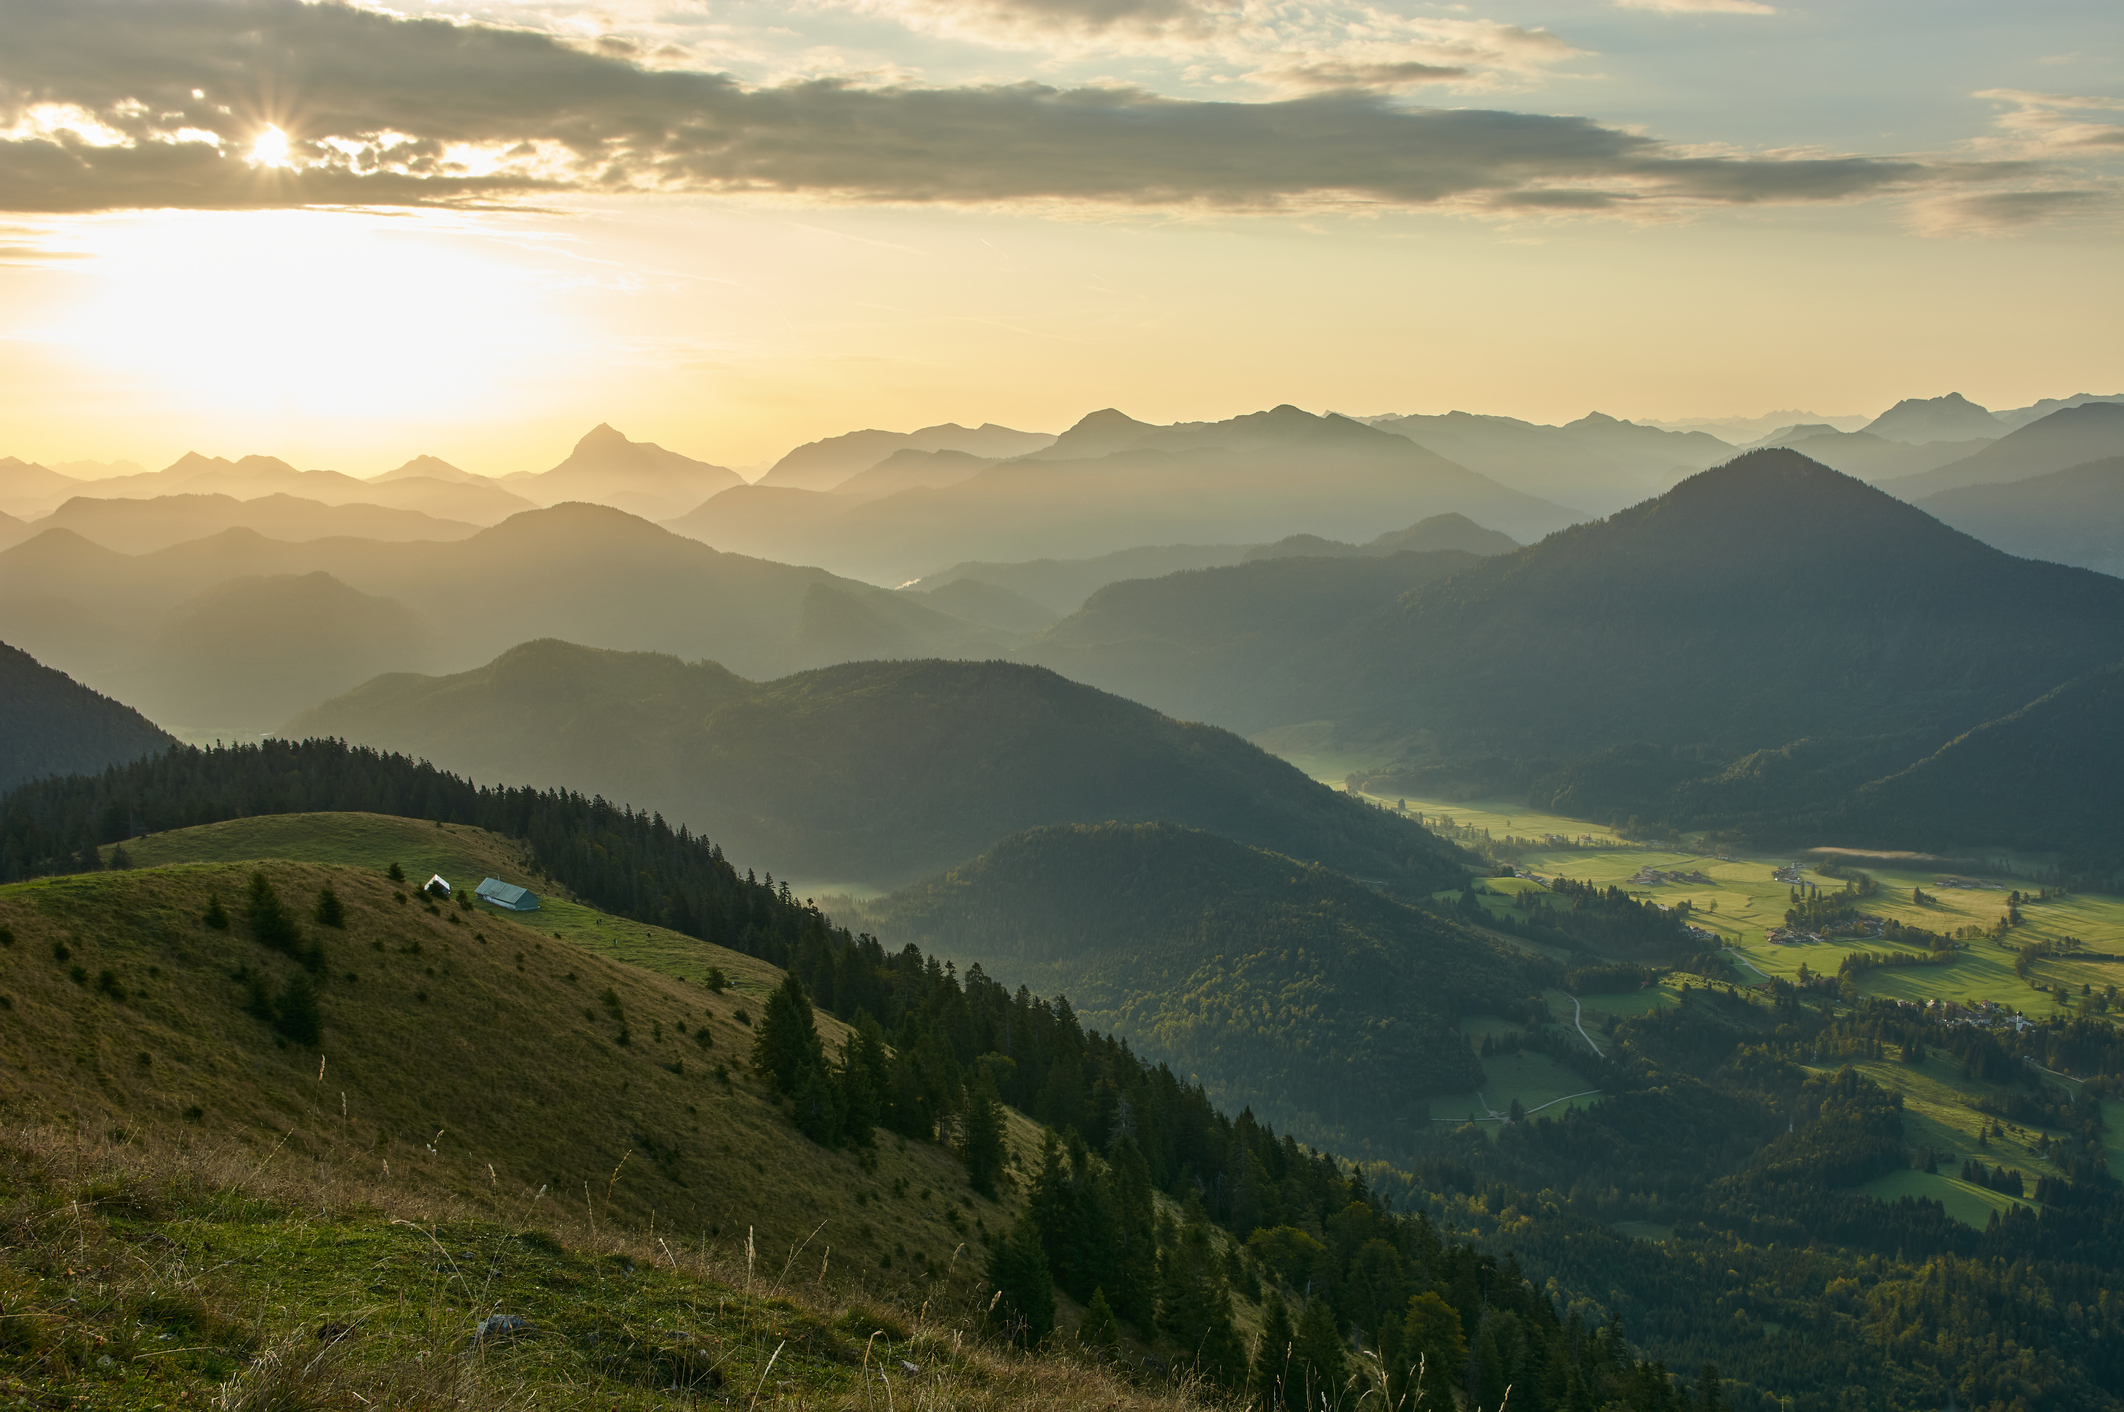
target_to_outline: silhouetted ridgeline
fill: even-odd
[[[25,652],[0,643],[0,790],[42,775],[98,770],[115,762],[138,758],[174,743],[170,736],[135,710],[83,686],[61,672],[42,665]]]

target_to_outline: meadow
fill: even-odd
[[[1773,876],[1779,869],[1797,866],[1798,880],[1828,893],[1843,890],[1844,880],[1819,871],[1824,860],[1812,855],[1718,854],[1623,843],[1597,825],[1496,801],[1465,803],[1408,798],[1408,810],[1450,837],[1456,829],[1486,830],[1495,845],[1513,841],[1511,852],[1525,870],[1542,877],[1564,876],[1614,887],[1661,904],[1691,903],[1691,923],[1715,934],[1746,981],[1796,978],[1803,966],[1812,974],[1836,974],[1843,957],[1851,951],[1914,951],[1880,939],[1844,938],[1818,943],[1772,945],[1766,932],[1783,924],[1794,886]],[[2124,955],[2124,897],[2077,893],[2021,905],[2022,922],[2001,942],[1987,938],[1969,942],[1949,966],[1875,967],[1857,980],[1858,993],[1911,1000],[1997,1001],[2038,1019],[2080,1010],[2082,989],[2124,984],[2124,964],[2050,956],[2037,961],[2027,982],[2014,973],[2019,946],[2077,939],[2088,952]],[[1858,910],[1947,935],[1971,926],[1989,930],[2006,911],[2011,890],[2034,887],[2015,878],[1975,876],[1978,887],[1945,887],[1942,872],[1911,861],[1867,860],[1860,866],[1879,886]],[[1493,912],[1509,911],[1523,892],[1546,893],[1542,884],[1526,879],[1487,879],[1482,904]],[[1635,882],[1643,869],[1703,876],[1706,882]],[[1592,846],[1550,847],[1544,834],[1595,835]],[[1618,998],[1600,997],[1587,1001],[1611,1009]],[[1391,807],[1399,798],[1374,799]]]
[[[764,997],[779,981],[782,972],[765,962],[664,928],[615,917],[576,900],[562,886],[533,872],[525,845],[475,827],[365,813],[334,812],[246,818],[143,837],[122,844],[136,869],[180,863],[222,863],[271,858],[385,871],[397,862],[414,888],[438,873],[455,887],[475,887],[488,876],[530,888],[541,900],[536,913],[508,913],[478,901],[479,911],[623,963],[680,979],[700,981],[711,964],[723,970],[733,991]],[[107,862],[114,849],[101,850]]]

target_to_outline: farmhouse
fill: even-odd
[[[477,896],[491,905],[506,910],[525,912],[539,910],[539,899],[527,889],[490,877],[480,883],[476,890]]]
[[[423,891],[437,897],[447,898],[453,894],[451,884],[438,873],[431,876],[427,883],[423,885]]]

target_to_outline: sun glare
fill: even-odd
[[[190,410],[247,416],[359,419],[387,407],[394,417],[491,415],[513,411],[542,366],[571,341],[549,295],[547,275],[515,250],[447,218],[387,217],[353,213],[276,212],[272,213],[174,213],[117,223],[83,233],[98,258],[83,269],[85,298],[55,321],[46,336],[108,380],[121,380],[142,395]]]
[[[253,142],[247,160],[254,166],[284,168],[292,166],[291,146],[287,134],[277,127],[268,125]]]

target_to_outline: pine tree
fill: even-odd
[[[315,1047],[321,1038],[322,1014],[316,987],[305,970],[295,970],[274,1005],[276,1028],[288,1038],[306,1046]]]
[[[1267,1298],[1260,1336],[1257,1340],[1249,1376],[1248,1389],[1255,1406],[1269,1412],[1273,1409],[1297,1409],[1302,1381],[1289,1376],[1294,1363],[1296,1332],[1281,1294]]]
[[[261,870],[253,872],[249,887],[249,919],[254,937],[260,944],[292,956],[303,957],[301,929]]]
[[[798,1078],[794,1099],[794,1118],[799,1131],[822,1146],[838,1147],[842,1133],[841,1113],[837,1089],[822,1064],[807,1067]]]
[[[1118,1352],[1120,1347],[1120,1329],[1112,1309],[1106,1298],[1103,1288],[1095,1288],[1079,1330],[1079,1341],[1088,1349],[1109,1356]]]
[[[962,1125],[961,1155],[967,1171],[969,1183],[976,1192],[993,1200],[996,1195],[996,1183],[1007,1155],[1002,1107],[990,1071],[985,1066],[977,1068],[966,1086],[966,1101]]]
[[[1715,1365],[1707,1363],[1701,1369],[1695,1405],[1697,1412],[1725,1412],[1720,1376]]]
[[[845,1140],[854,1146],[867,1147],[872,1144],[874,1128],[882,1120],[884,1099],[889,1090],[890,1062],[879,1026],[867,1011],[859,1011],[843,1046],[842,1061],[836,1074]]]
[[[753,1043],[752,1064],[755,1071],[770,1081],[777,1092],[788,1096],[797,1093],[807,1070],[825,1068],[824,1048],[816,1029],[813,1008],[798,977],[791,972],[771,994],[756,1025]]]
[[[1156,1214],[1148,1165],[1133,1138],[1123,1135],[1112,1151],[1114,1210],[1113,1214],[1115,1282],[1112,1299],[1117,1313],[1147,1335],[1154,1320],[1154,1295],[1157,1271]]]
[[[1297,1324],[1292,1373],[1302,1392],[1302,1407],[1338,1404],[1349,1375],[1344,1343],[1339,1332],[1335,1313],[1327,1299],[1318,1296],[1306,1302]]]
[[[1055,1308],[1053,1287],[1039,1233],[1028,1212],[1022,1213],[1008,1234],[992,1245],[987,1264],[987,1280],[997,1293],[988,1315],[991,1325],[1002,1331],[1007,1339],[1028,1348],[1036,1346],[1053,1330]]]
[[[333,888],[326,884],[319,894],[313,915],[318,924],[344,930],[345,916],[343,904]]]
[[[1166,1253],[1158,1285],[1157,1330],[1176,1346],[1180,1361],[1192,1364],[1199,1375],[1215,1386],[1231,1390],[1242,1385],[1248,1373],[1246,1352],[1236,1330],[1230,1293],[1205,1219],[1197,1205],[1190,1220]]]
[[[208,904],[202,916],[203,924],[212,929],[226,931],[230,925],[230,918],[217,892],[210,892]]]
[[[405,881],[405,875],[400,864],[394,861],[387,869],[387,877],[391,881],[402,885]]]

